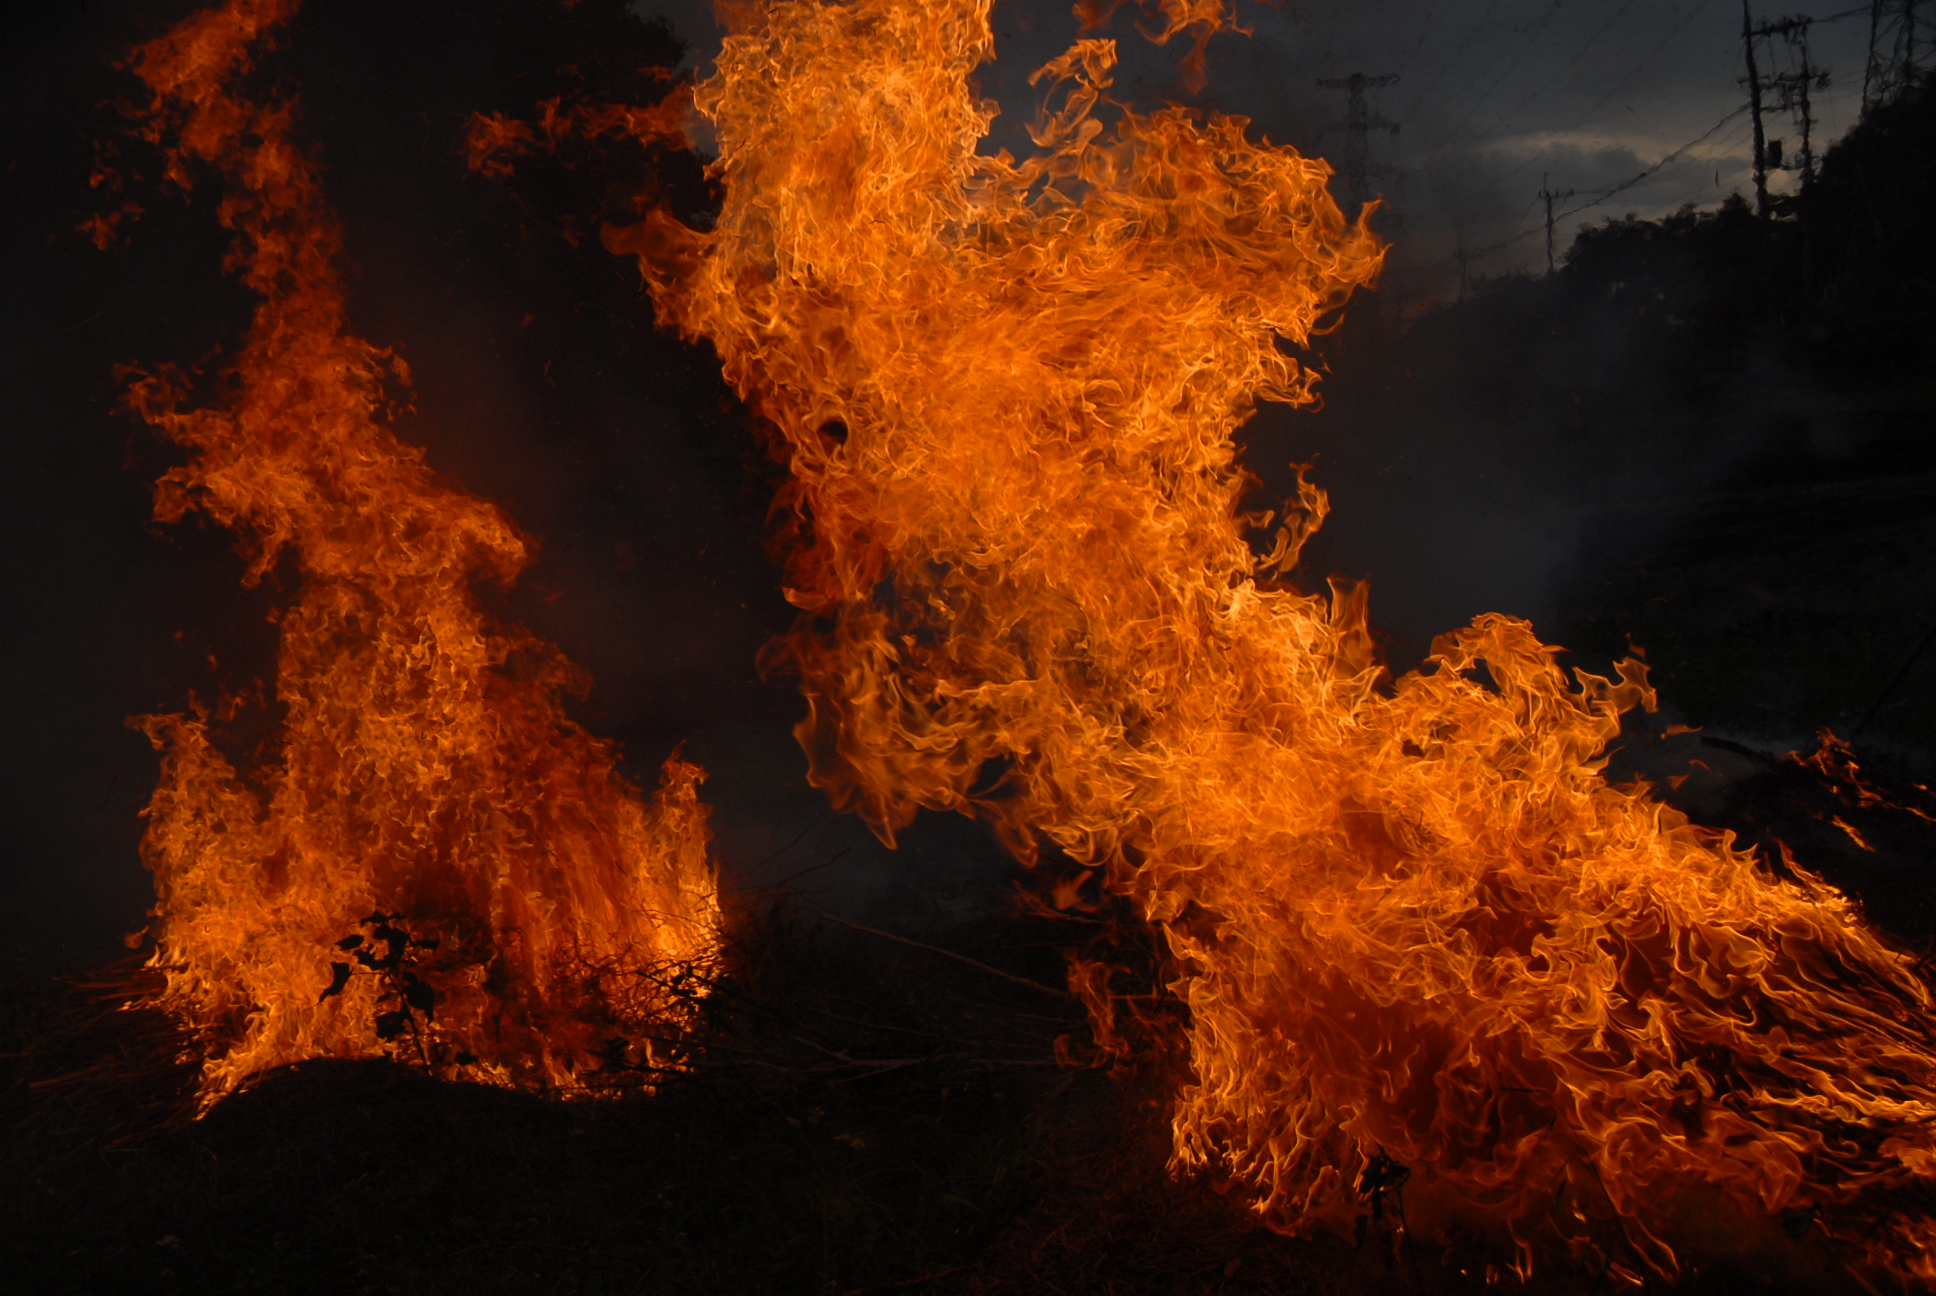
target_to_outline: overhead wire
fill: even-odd
[[[1728,114],[1706,131],[1672,151],[1641,172],[1607,189],[1595,191],[1590,200],[1564,210],[1554,216],[1555,223],[1603,205],[1619,195],[1632,189],[1654,176],[1740,119],[1750,110],[1744,103]],[[1543,233],[1545,226],[1544,220],[1528,226],[1526,220],[1541,199],[1535,197],[1513,222],[1515,233],[1481,247],[1460,249],[1467,263],[1498,253]],[[1460,257],[1455,256],[1424,266],[1410,267],[1409,272],[1415,276],[1436,268],[1440,272],[1457,264]],[[1403,271],[1391,277],[1402,277]]]
[[[1749,106],[1744,103],[1728,114],[1707,131],[1677,148],[1637,174],[1605,190],[1595,191],[1595,196],[1589,201],[1563,210],[1554,217],[1555,222],[1604,205],[1615,197],[1640,185],[1718,134],[1749,111]]]
[[[1560,11],[1560,6],[1554,5],[1546,10],[1539,22],[1521,31],[1505,49],[1495,56],[1495,61],[1501,65],[1498,73],[1480,94],[1456,127],[1443,138],[1442,148],[1457,138],[1478,109],[1514,70],[1512,56],[1522,43],[1530,39],[1535,41]],[[1461,97],[1485,75],[1482,70],[1453,94],[1454,100]],[[1637,0],[1628,0],[1629,6]]]
[[[1592,107],[1561,134],[1571,134],[1589,121],[1624,90],[1626,86],[1694,21],[1712,7],[1714,0],[1701,0],[1681,22]],[[1870,6],[1864,5],[1811,21],[1818,24],[1835,22],[1870,14]],[[1531,165],[1536,159],[1528,157],[1498,178],[1502,182],[1515,176]],[[1824,97],[1830,102],[1839,102],[1848,95],[1832,93]]]
[[[1561,133],[1569,135],[1577,131],[1624,91],[1629,83],[1686,30],[1691,23],[1712,7],[1714,0],[1699,0],[1687,16],[1640,61],[1631,68],[1612,89]],[[1535,158],[1529,157],[1500,177],[1501,182],[1518,174],[1532,164]]]
[[[1468,29],[1465,39],[1444,63],[1435,77],[1414,95],[1411,101],[1410,114],[1416,117],[1423,102],[1431,96],[1445,77],[1459,61],[1489,23],[1498,6],[1499,0],[1491,0],[1484,15]]]
[[[1625,16],[1638,0],[1627,0],[1588,40],[1575,55],[1538,89],[1523,98],[1514,108],[1504,115],[1505,120],[1513,120],[1529,103],[1543,95],[1575,66],[1597,44],[1601,37]]]
[[[1619,195],[1632,189],[1661,172],[1665,168],[1712,138],[1749,111],[1749,105],[1743,104],[1728,114],[1707,131],[1677,148],[1637,174],[1607,189],[1598,191],[1591,200],[1563,210],[1554,216],[1555,223],[1603,205]],[[1540,226],[1522,232],[1478,252],[1467,250],[1468,258],[1496,251],[1543,231],[1543,221]]]
[[[1739,120],[1749,111],[1745,104],[1734,109],[1708,129],[1634,175],[1606,189],[1592,190],[1585,200],[1554,215],[1556,222],[1597,208],[1657,176]],[[1564,133],[1577,131],[1624,91],[1632,81],[1697,19],[1712,8],[1713,0],[1699,0],[1680,22]],[[1564,78],[1639,1],[1627,0],[1552,77],[1526,96],[1506,115],[1509,120]],[[1466,263],[1501,252],[1544,232],[1545,222],[1525,223],[1541,199],[1535,197],[1512,223],[1514,233],[1482,247],[1461,249]],[[1413,99],[1413,115],[1438,86],[1489,23],[1499,4],[1495,0],[1434,78]],[[1462,134],[1481,106],[1506,78],[1504,72],[1490,83],[1439,147],[1439,152]],[[1819,25],[1869,15],[1871,6],[1865,4],[1810,21]],[[1426,41],[1423,33],[1400,65],[1408,67]],[[1523,31],[1499,57],[1504,60],[1529,34]],[[1504,174],[1504,179],[1522,172],[1534,159],[1528,158]],[[1554,12],[1530,29],[1533,36],[1544,29]],[[1457,264],[1458,256],[1434,264],[1441,268]],[[1425,273],[1430,266],[1410,267],[1411,274]],[[1830,94],[1824,99],[1834,103],[1847,96]]]
[[[1439,14],[1443,12],[1443,5],[1441,7],[1427,14],[1425,23],[1418,38],[1404,58],[1394,70],[1394,74],[1402,74],[1411,64],[1423,47],[1437,21]]]

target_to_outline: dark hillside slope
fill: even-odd
[[[1817,184],[1761,221],[1738,197],[1711,211],[1686,210],[1659,220],[1614,219],[1581,230],[1556,275],[1491,280],[1398,330],[1362,304],[1320,348],[1332,371],[1317,415],[1266,410],[1249,431],[1247,455],[1275,494],[1289,489],[1283,465],[1316,457],[1315,479],[1333,492],[1334,515],[1308,551],[1304,580],[1336,570],[1373,581],[1372,605],[1401,668],[1417,661],[1432,637],[1488,609],[1530,616],[1542,634],[1601,664],[1633,642],[1650,653],[1665,700],[1692,721],[1799,739],[1824,725],[1852,726],[1874,707],[1863,733],[1927,751],[1936,741],[1936,651],[1899,670],[1936,618],[1936,229],[1929,158],[1936,158],[1936,97],[1927,83],[1882,107],[1827,153]]]

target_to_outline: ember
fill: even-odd
[[[1059,850],[1134,904],[1167,937],[1175,994],[1187,1004],[1194,1079],[1174,1106],[1174,1161],[1222,1168],[1275,1226],[1341,1225],[1400,1183],[1413,1229],[1489,1222],[1510,1231],[1522,1275],[1541,1253],[1585,1256],[1620,1278],[1677,1273],[1703,1233],[1742,1240],[1763,1220],[1817,1230],[1904,1280],[1936,1281],[1925,1193],[1936,1172],[1936,1061],[1925,1028],[1928,992],[1911,965],[1828,888],[1778,881],[1755,855],[1600,772],[1623,713],[1654,702],[1640,663],[1610,679],[1565,672],[1524,622],[1491,615],[1440,639],[1424,671],[1390,682],[1372,654],[1362,586],[1310,594],[1279,580],[1325,508],[1314,488],[1286,507],[1268,557],[1257,554],[1232,440],[1256,399],[1311,403],[1315,376],[1285,352],[1379,273],[1380,243],[1338,212],[1323,164],[1248,137],[1242,119],[1166,109],[1145,116],[1108,100],[1116,46],[1087,38],[1036,73],[1051,95],[1027,159],[977,154],[995,109],[972,95],[969,73],[993,53],[986,0],[725,5],[733,31],[693,102],[715,129],[726,205],[713,230],[690,230],[660,212],[606,234],[608,247],[636,255],[667,321],[718,348],[727,376],[777,430],[793,480],[782,502],[800,524],[787,591],[804,616],[771,660],[799,674],[811,709],[798,731],[817,782],[890,841],[924,806],[984,816],[1023,861]]]
[[[189,454],[157,487],[156,516],[170,523],[198,510],[240,534],[253,583],[287,560],[301,572],[301,596],[281,613],[274,753],[239,771],[218,744],[242,703],[137,721],[164,754],[143,851],[157,888],[155,964],[168,973],[162,1003],[201,1032],[207,1052],[202,1095],[210,1101],[266,1068],[302,1059],[400,1053],[437,1073],[523,1086],[580,1088],[573,1070],[618,1034],[663,1029],[691,1006],[672,970],[707,964],[716,950],[719,913],[698,767],[674,756],[655,800],[644,802],[615,772],[613,750],[565,717],[558,696],[587,682],[553,647],[482,612],[471,583],[514,580],[527,545],[497,509],[440,480],[385,424],[409,377],[401,359],[346,332],[336,224],[320,189],[318,165],[293,139],[294,102],[250,100],[241,85],[297,0],[240,0],[194,17],[134,54],[131,66],[154,94],[140,126],[167,153],[169,179],[185,189],[217,171],[225,187],[220,219],[238,236],[229,262],[261,300],[245,345],[223,377],[231,395],[214,406],[190,407],[188,378],[165,372],[136,378],[129,403]]]

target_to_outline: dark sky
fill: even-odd
[[[1744,102],[1740,0],[1471,0],[1456,4],[1363,0],[1350,4],[1299,4],[1291,12],[1258,11],[1253,41],[1224,44],[1231,71],[1225,104],[1294,141],[1309,138],[1302,122],[1338,120],[1341,92],[1314,90],[1315,80],[1358,72],[1399,75],[1399,83],[1374,93],[1377,109],[1401,125],[1398,136],[1374,137],[1373,157],[1393,169],[1385,188],[1405,223],[1396,230],[1402,266],[1519,238],[1471,263],[1475,274],[1543,268],[1544,237],[1524,237],[1541,226],[1540,188],[1576,191],[1565,206],[1578,209],[1712,131]],[[1708,206],[1750,183],[1749,120],[1742,114],[1645,181],[1601,205],[1580,211],[1568,224],[1632,211],[1651,216],[1691,202]],[[1868,39],[1864,20],[1824,24],[1810,34],[1810,62],[1833,71],[1831,87],[1814,95],[1820,145],[1853,124]],[[1334,151],[1342,136],[1333,131],[1312,142],[1322,152]],[[1769,60],[1787,68],[1793,53],[1785,47],[1767,50]],[[1771,119],[1770,135],[1795,135]]]
[[[1001,857],[973,824],[931,815],[892,857],[802,782],[804,762],[787,731],[800,706],[789,685],[756,680],[753,655],[791,617],[761,543],[768,489],[750,433],[719,412],[723,389],[699,355],[653,334],[634,271],[593,248],[577,258],[541,217],[522,218],[457,162],[463,124],[473,109],[527,110],[536,93],[507,72],[497,6],[429,0],[405,6],[314,0],[278,61],[299,86],[345,229],[353,321],[365,337],[400,348],[416,375],[417,412],[402,429],[444,474],[503,507],[537,542],[538,561],[505,610],[561,645],[598,680],[584,723],[623,744],[642,782],[677,743],[708,768],[721,858],[742,878],[771,880],[807,868],[825,903],[864,913],[879,900],[940,914],[985,897]],[[269,667],[275,639],[265,615],[288,590],[241,591],[230,537],[209,526],[151,526],[147,490],[168,459],[156,438],[117,410],[116,364],[203,363],[240,336],[249,302],[218,270],[224,242],[207,195],[193,205],[142,190],[147,211],[126,248],[101,254],[75,228],[96,205],[87,183],[92,145],[119,128],[104,104],[131,91],[112,60],[196,6],[192,0],[78,0],[9,10],[0,24],[0,410],[15,490],[4,512],[1,667],[12,694],[0,718],[0,904],[13,917],[0,968],[80,967],[112,954],[152,900],[135,852],[156,758],[124,719],[246,684]],[[1355,71],[1400,75],[1373,103],[1403,129],[1373,140],[1397,217],[1392,297],[1420,297],[1454,288],[1449,253],[1537,230],[1531,199],[1543,176],[1582,193],[1623,180],[1717,123],[1738,104],[1739,8],[1728,0],[1475,0],[1459,5],[1343,0],[1285,10],[1245,7],[1256,34],[1215,40],[1202,103],[1251,116],[1266,135],[1321,154],[1335,152],[1343,97],[1314,83]],[[1458,545],[1394,546],[1374,500],[1340,531],[1343,565],[1379,581],[1374,614],[1415,620],[1428,635],[1481,610],[1527,611],[1563,555],[1570,504],[1524,489]],[[982,79],[1015,120],[1034,111],[1025,75],[1075,35],[1066,4],[1008,2],[995,9],[1001,59]],[[1697,152],[1592,215],[1713,201],[1744,182],[1746,122],[1734,121]],[[1865,20],[1819,28],[1813,54],[1836,78],[1820,102],[1824,141],[1846,125],[1860,90]],[[1147,106],[1175,96],[1178,50],[1149,47],[1123,16],[1122,91]],[[702,4],[665,11],[704,64],[717,32]],[[1524,237],[1473,266],[1484,274],[1539,264],[1543,241]],[[1525,556],[1518,569],[1483,556],[1486,544]]]
[[[1375,182],[1400,220],[1384,227],[1396,242],[1391,290],[1416,297],[1456,292],[1455,251],[1464,246],[1472,275],[1544,268],[1542,189],[1573,190],[1561,234],[1582,221],[1626,214],[1657,215],[1690,202],[1712,206],[1734,190],[1750,190],[1750,126],[1745,113],[1720,124],[1745,103],[1741,0],[1299,0],[1270,6],[1239,0],[1239,14],[1252,35],[1221,35],[1210,46],[1209,83],[1199,96],[1186,93],[1173,75],[1182,48],[1159,49],[1137,35],[1126,9],[1106,32],[1118,38],[1125,65],[1118,91],[1146,106],[1171,98],[1246,116],[1268,137],[1329,158],[1341,152],[1345,94],[1316,84],[1358,72],[1400,80],[1369,95],[1372,109],[1400,127],[1371,136],[1372,164],[1390,170]],[[1016,121],[1035,111],[1026,73],[1064,48],[1077,29],[1063,0],[996,0],[999,63],[983,72],[983,85]],[[1868,6],[1810,30],[1809,61],[1830,74],[1830,85],[1813,95],[1817,149],[1852,125],[1861,99],[1869,36]],[[690,61],[704,70],[719,35],[705,0],[640,0],[635,9],[665,16],[694,46]],[[1797,67],[1796,51],[1779,42],[1765,47],[1764,76]],[[1722,126],[1650,178],[1602,202],[1601,196],[1704,136]],[[1770,112],[1768,133],[1793,145],[1799,134],[1784,114]],[[1788,13],[1756,0],[1757,23]],[[1836,2],[1820,10],[1823,19],[1859,7]]]

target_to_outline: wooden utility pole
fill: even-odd
[[[1347,90],[1348,95],[1346,116],[1330,127],[1346,131],[1346,144],[1342,167],[1347,197],[1352,209],[1345,214],[1354,218],[1371,196],[1370,181],[1373,175],[1389,174],[1389,168],[1371,163],[1369,157],[1368,133],[1372,129],[1385,129],[1395,136],[1400,125],[1371,110],[1365,96],[1365,90],[1387,87],[1399,81],[1397,74],[1373,76],[1355,72],[1347,77],[1319,79],[1319,88]]]
[[[1798,53],[1798,70],[1773,77],[1773,85],[1779,91],[1781,109],[1794,113],[1801,135],[1799,170],[1804,191],[1813,183],[1815,170],[1812,143],[1813,119],[1811,89],[1827,87],[1830,74],[1813,67],[1809,57],[1808,34],[1814,20],[1806,15],[1763,24],[1753,29],[1755,36],[1783,38]]]
[[[1538,195],[1544,204],[1545,215],[1546,249],[1549,276],[1555,272],[1555,204],[1573,196],[1575,190],[1555,191],[1550,189],[1547,175],[1543,173],[1541,190]]]
[[[1755,53],[1756,33],[1749,0],[1742,0],[1743,23],[1742,28],[1747,70],[1746,84],[1748,89],[1752,124],[1753,174],[1756,193],[1756,207],[1758,216],[1765,220],[1768,214],[1766,147],[1761,94],[1762,86]]]
[[[1885,9],[1889,7],[1886,0],[1872,0],[1868,58],[1866,62],[1861,104],[1863,114],[1867,113],[1875,100],[1872,96],[1881,97],[1882,82],[1887,78],[1887,69],[1882,54]]]

